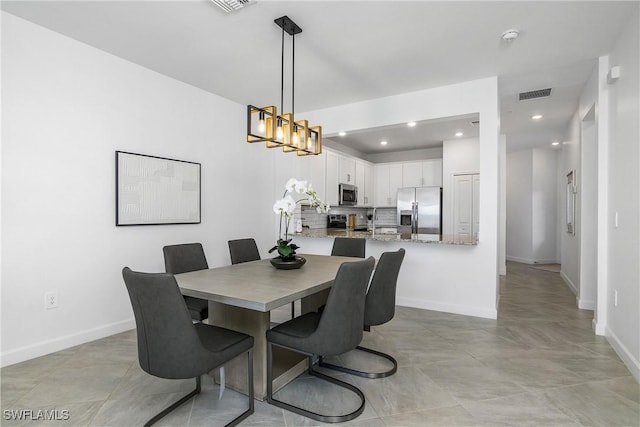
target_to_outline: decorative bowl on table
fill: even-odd
[[[298,269],[302,267],[306,262],[306,258],[296,255],[295,257],[287,259],[283,259],[282,257],[277,257],[269,259],[271,263],[276,269],[285,270],[289,270]]]

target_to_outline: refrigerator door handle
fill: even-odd
[[[414,202],[413,207],[413,212],[412,229],[412,233],[417,234],[418,232],[418,202]]]

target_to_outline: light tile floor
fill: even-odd
[[[595,336],[591,329],[592,311],[577,310],[574,297],[556,273],[537,270],[523,264],[509,263],[507,278],[502,280],[498,321],[399,307],[394,320],[366,334],[364,345],[393,354],[399,362],[398,374],[384,379],[370,380],[340,374],[341,378],[360,386],[367,399],[365,413],[347,425],[393,426],[640,426],[640,387],[603,337]],[[78,426],[140,426],[149,418],[193,387],[192,381],[164,380],[148,376],[138,366],[135,333],[130,331],[1,369],[3,426],[33,425]],[[244,410],[246,403],[242,396],[228,389],[218,401],[218,388],[209,377],[204,377],[202,393],[159,422],[158,426],[209,426],[222,425]],[[302,376],[283,389],[278,395],[280,399],[335,413],[351,411],[358,404],[351,395],[308,376]],[[319,424],[305,418],[256,400],[256,411],[242,425],[283,426],[306,426]],[[20,409],[69,411],[68,421],[23,421],[7,420],[7,411]],[[376,360],[361,353],[352,352],[333,361],[355,366],[381,369]],[[288,318],[288,305],[273,315],[283,321]]]

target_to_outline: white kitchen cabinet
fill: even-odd
[[[403,177],[402,180],[402,187],[416,187],[423,186],[423,167],[422,162],[406,162],[402,164]]]
[[[355,159],[345,156],[339,155],[339,183],[344,183],[352,185],[357,185],[355,184],[356,178],[356,163]]]
[[[358,206],[373,206],[373,166],[367,162],[356,160],[355,163],[355,184],[358,189]]]
[[[402,164],[403,168],[403,187],[436,186],[442,186],[442,159],[429,159],[429,160],[410,162],[405,162]]]
[[[437,186],[442,187],[443,178],[442,177],[443,164],[442,159],[430,159],[421,162],[422,166],[422,186]]]
[[[396,204],[397,190],[403,186],[403,167],[402,163],[392,163],[390,164],[376,164],[374,167],[374,185],[375,193],[374,202],[375,206],[383,207],[386,206],[395,206]]]
[[[339,202],[339,156],[337,153],[330,151],[326,151],[325,186],[326,202],[331,206],[337,206]]]

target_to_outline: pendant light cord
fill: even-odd
[[[295,65],[295,34],[293,34],[292,37],[292,93],[291,95],[292,99],[291,104],[292,102],[292,115],[294,115],[294,95],[295,91],[294,87]]]
[[[283,25],[282,31],[281,52],[281,101],[280,106],[281,114],[284,113],[283,103],[284,81],[284,34],[285,30]]]

